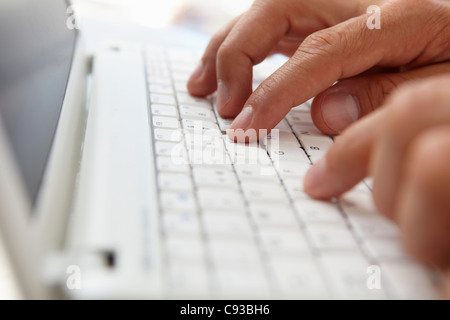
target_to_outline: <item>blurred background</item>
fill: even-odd
[[[85,31],[84,41],[87,50],[96,48],[100,42],[113,42],[123,40],[129,42],[150,43],[155,41],[164,43],[168,45],[173,45],[175,40],[171,41],[172,35],[176,35],[179,46],[186,45],[188,41],[197,43],[200,50],[206,46],[208,38],[231,20],[231,19],[247,10],[254,0],[71,0],[72,5],[69,9],[68,14],[74,13],[80,30]],[[164,29],[165,33],[151,31]],[[181,37],[180,33],[185,33]]]
[[[124,25],[138,25],[144,27],[157,28],[161,28],[172,25],[186,26],[193,29],[210,34],[215,32],[232,18],[248,9],[254,0],[72,0],[75,11],[79,14],[81,21],[94,19],[103,22],[112,22]]]

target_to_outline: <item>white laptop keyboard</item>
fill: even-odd
[[[302,190],[302,178],[310,165],[322,157],[333,141],[330,137],[322,135],[312,124],[309,109],[309,102],[294,108],[277,127],[278,131],[256,144],[244,145],[231,143],[224,133],[232,121],[220,118],[215,111],[213,99],[198,99],[187,94],[186,83],[200,56],[184,50],[148,48],[145,53],[156,169],[160,208],[161,234],[165,255],[165,280],[170,294],[179,297],[293,298],[298,299],[334,298],[341,299],[415,299],[436,298],[431,275],[420,265],[413,262],[401,249],[397,227],[376,212],[371,199],[370,183],[363,182],[337,202],[323,202],[310,199]],[[255,74],[255,87],[265,75]]]

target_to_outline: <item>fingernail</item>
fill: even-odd
[[[197,81],[199,79],[203,72],[203,63],[200,61],[198,65],[194,71],[192,73],[189,79],[189,81]]]
[[[253,107],[251,106],[247,106],[242,109],[242,110],[236,118],[235,118],[230,127],[231,130],[241,129],[245,130],[246,129],[250,126],[253,116]]]
[[[316,197],[321,197],[320,191],[324,183],[325,175],[325,158],[322,159],[315,163],[307,172],[304,178],[303,185],[304,183],[304,190],[309,194]]]
[[[330,93],[323,98],[321,107],[322,113],[323,118],[327,126],[332,130],[338,133],[342,132],[343,130],[358,119],[360,114],[360,110],[358,102],[355,97],[344,91],[336,91]]]
[[[216,102],[216,107],[218,112],[227,104],[230,99],[230,97],[228,89],[225,83],[224,82],[219,80],[218,83],[217,95]]]

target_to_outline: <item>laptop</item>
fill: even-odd
[[[232,120],[219,118],[214,106],[214,95],[203,99],[192,97],[186,91],[186,81],[198,61],[202,46],[180,37],[179,43],[172,38],[170,45],[157,41],[102,44],[93,51],[85,49],[83,32],[70,27],[69,4],[63,1],[4,0],[0,6],[0,37],[2,44],[0,59],[0,231],[21,292],[25,298],[54,299],[439,299],[439,274],[418,264],[403,251],[397,227],[378,213],[372,202],[370,178],[362,182],[341,198],[328,202],[312,200],[302,190],[302,178],[312,163],[323,156],[334,139],[321,133],[313,126],[309,112],[310,100],[294,108],[271,133],[256,143],[244,145],[231,142],[225,134]],[[283,61],[275,58],[255,67],[255,87]]]

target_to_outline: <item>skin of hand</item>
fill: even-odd
[[[205,96],[217,90],[217,108],[220,115],[226,118],[236,117],[231,127],[231,135],[234,129],[253,129],[257,132],[261,129],[273,129],[292,108],[316,96],[312,109],[313,121],[320,130],[328,134],[338,134],[349,125],[381,105],[388,94],[400,84],[408,80],[424,78],[436,74],[450,72],[450,66],[447,62],[435,67],[436,63],[449,61],[450,54],[450,0],[393,0],[389,1],[357,0],[319,0],[315,1],[289,0],[256,0],[250,9],[213,36],[201,60],[200,64],[188,82],[188,91],[195,96]],[[262,61],[271,54],[277,52],[291,56],[289,60],[269,77],[252,94],[252,67]],[[371,16],[366,9],[371,5],[379,5],[380,11],[381,29],[371,29],[366,26]],[[394,69],[396,72],[369,73],[374,68]],[[236,141],[245,142],[241,137],[234,135]]]
[[[205,96],[217,90],[217,108],[220,116],[235,118],[231,129],[243,129],[241,136],[231,133],[236,142],[247,142],[249,137],[244,133],[252,129],[271,129],[295,106],[315,97],[311,111],[314,123],[324,133],[334,135],[341,133],[323,160],[313,166],[305,178],[305,191],[315,198],[326,199],[337,197],[368,175],[374,177],[374,200],[381,212],[398,223],[402,230],[404,244],[410,253],[424,263],[447,270],[447,299],[450,295],[450,173],[447,166],[450,161],[450,76],[440,76],[450,73],[450,0],[335,1],[260,0],[255,2],[250,10],[235,19],[213,37],[205,52],[199,67],[193,74],[188,84],[189,93],[198,96]],[[252,67],[273,53],[282,53],[292,57],[252,93],[251,89]],[[381,29],[369,29],[366,24],[369,16],[365,9],[374,3],[380,7]]]
[[[406,250],[423,263],[446,270],[448,275],[446,297],[450,299],[450,134],[450,74],[425,79],[412,81],[401,86],[387,99],[385,105],[346,129],[336,140],[322,160],[315,163],[304,179],[305,191],[313,197],[320,199],[338,197],[367,175],[373,177],[373,195],[375,203],[381,212],[399,225]]]

